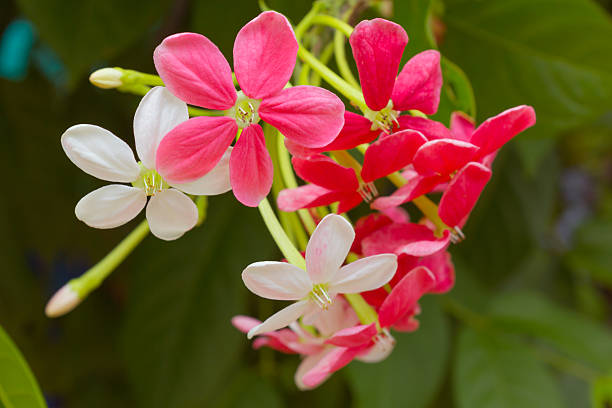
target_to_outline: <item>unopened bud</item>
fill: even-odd
[[[89,79],[92,84],[100,88],[107,89],[116,88],[124,85],[121,79],[123,75],[122,71],[115,68],[103,68],[93,72],[90,76]]]
[[[82,300],[70,286],[69,283],[65,285],[58,291],[54,294],[47,304],[45,310],[45,314],[49,317],[59,317],[73,310]]]

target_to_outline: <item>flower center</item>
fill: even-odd
[[[327,291],[327,285],[323,284],[314,285],[312,290],[310,293],[310,297],[320,308],[326,310],[328,306],[332,304],[332,300]]]
[[[169,188],[169,186],[158,173],[154,170],[148,169],[143,166],[140,162],[141,170],[140,176],[137,180],[132,183],[133,187],[142,188],[145,192],[147,196],[152,196],[161,191],[165,189]]]
[[[376,187],[374,183],[372,182],[364,183],[366,182],[361,182],[357,191],[358,193],[366,203],[370,203],[374,198],[378,196],[378,192]]]
[[[259,122],[260,118],[257,112],[261,101],[259,100],[249,98],[240,90],[235,105],[227,111],[228,115],[234,118],[239,128],[245,128],[251,125]]]
[[[389,101],[388,105],[384,108],[379,111],[368,111],[363,115],[372,122],[371,130],[381,130],[388,134],[393,130],[394,126],[399,126],[399,123],[397,119],[400,113],[399,111],[393,110],[393,102]]]

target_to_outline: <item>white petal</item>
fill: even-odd
[[[393,350],[396,342],[394,338],[389,334],[384,334],[379,336],[377,340],[371,348],[364,354],[356,358],[359,360],[368,363],[377,363],[387,358]]]
[[[277,262],[268,261],[264,262],[257,262],[250,265],[242,272],[242,278],[244,283],[249,290],[260,297],[277,300],[299,300],[306,296],[312,289],[312,283],[308,274],[302,269],[293,265],[283,262]]]
[[[307,300],[301,300],[303,301],[296,302],[288,306],[271,316],[259,325],[253,328],[248,332],[247,337],[250,339],[256,335],[277,330],[287,326],[297,320],[304,312],[307,308],[310,302]]]
[[[178,184],[170,184],[174,187],[186,193],[196,195],[204,195],[208,196],[221,194],[231,190],[229,171],[229,161],[232,147],[228,147],[226,152],[216,166],[209,172],[200,178],[188,183]]]
[[[318,225],[312,235],[306,249],[306,268],[314,283],[324,283],[328,282],[331,276],[340,268],[347,256],[355,236],[354,230],[349,222],[339,215],[331,214],[325,217]]]
[[[173,189],[169,189],[160,191],[151,197],[146,209],[146,215],[152,234],[161,239],[166,240],[173,240],[178,238],[196,225],[198,217],[198,211],[196,206],[192,200],[180,191]]]
[[[151,89],[142,99],[136,111],[134,118],[134,132],[136,148],[137,153],[144,166],[150,169],[155,169],[155,155],[160,142],[165,135],[176,126],[189,118],[188,111],[186,103],[178,99],[164,87],[159,86]]]
[[[360,259],[341,268],[331,279],[329,285],[329,291],[333,293],[357,293],[372,290],[380,287],[389,282],[395,274],[397,267],[397,257],[393,254],[381,254]]]
[[[91,192],[82,198],[77,204],[75,208],[76,217],[91,227],[104,229],[113,228],[125,224],[136,216],[146,204],[146,195],[142,189],[123,185],[111,184],[100,188]]]
[[[140,173],[140,168],[135,159],[132,151],[128,144],[107,130],[97,126],[84,124],[80,124],[71,127],[65,131],[61,138],[61,144],[66,154],[71,161],[86,173],[103,180],[114,182],[131,182],[137,179]]]

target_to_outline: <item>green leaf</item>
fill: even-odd
[[[591,121],[610,109],[612,97],[612,37],[612,23],[608,14],[591,0],[490,0],[484,1],[462,0],[446,0],[444,20],[447,28],[442,48],[443,53],[464,69],[472,83],[479,108],[479,121],[515,105],[526,104],[534,105],[538,118],[537,126],[528,132],[531,136],[546,137]]]
[[[72,84],[76,81],[94,65],[113,58],[140,39],[145,37],[151,26],[165,16],[170,0],[134,0],[130,1],[116,0],[101,1],[93,0],[51,0],[43,2],[32,0],[18,0],[19,8],[34,24],[40,35],[41,39],[57,52],[70,71]]]
[[[151,408],[161,407],[165,408],[203,406],[231,379],[232,372],[240,361],[240,353],[236,352],[247,341],[245,336],[232,327],[230,320],[234,315],[247,312],[246,299],[248,293],[239,275],[250,262],[279,258],[256,210],[239,205],[231,194],[221,197],[211,197],[209,204],[208,217],[204,224],[174,242],[166,242],[154,239],[147,240],[135,253],[133,259],[133,276],[123,332],[125,357],[129,368],[128,373],[140,406]]]
[[[423,313],[419,317],[422,326],[414,333],[392,333],[397,342],[395,348],[389,357],[383,362],[372,364],[353,362],[347,369],[351,383],[357,407],[407,407],[416,408],[427,407],[432,401],[441,385],[446,369],[446,365],[449,353],[449,340],[450,332],[448,322],[435,298],[427,297],[422,302]]]
[[[454,370],[454,393],[458,408],[484,407],[489,408],[559,408],[564,406],[557,386],[547,369],[522,345],[499,338],[489,333],[464,328],[459,335],[457,347],[457,358]]]
[[[36,381],[27,363],[17,348],[13,343],[5,331],[0,326],[0,406],[7,408],[25,408],[46,407],[46,404]]]
[[[583,362],[591,367],[604,372],[612,371],[612,330],[587,318],[573,311],[564,308],[535,293],[525,292],[503,294],[497,298],[490,307],[490,314],[496,324],[509,331],[531,335],[551,346],[573,359]]]
[[[576,246],[568,256],[568,260],[574,269],[587,272],[596,280],[612,288],[612,252],[610,249],[610,242],[612,242],[612,219],[596,218],[580,227],[575,238]]]

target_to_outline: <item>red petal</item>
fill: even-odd
[[[451,132],[442,123],[428,119],[420,117],[405,115],[401,115],[398,119],[401,130],[408,129],[419,131],[429,140],[448,138],[452,138]]]
[[[190,104],[211,109],[225,110],[233,106],[236,100],[237,96],[232,79],[232,71],[226,59],[216,46],[207,38],[199,34],[193,33],[181,33],[166,37],[155,50],[153,56],[156,69],[163,81],[165,86],[178,98]]]
[[[469,142],[473,133],[475,128],[474,124],[474,120],[466,114],[460,111],[452,112],[450,122],[450,130],[454,139],[460,140],[464,141]]]
[[[375,209],[382,210],[398,206],[404,203],[412,200],[420,196],[429,192],[439,184],[444,182],[449,178],[441,176],[420,176],[420,175],[411,179],[403,186],[398,189],[390,196],[377,198],[372,204],[371,207]]]
[[[438,51],[434,50],[426,50],[412,57],[404,66],[398,77],[393,90],[392,99],[394,104],[394,108],[401,111],[412,109],[418,110],[428,115],[432,115],[437,111],[440,98],[440,94],[442,83],[442,75],[440,65],[440,55]]]
[[[413,314],[409,313],[399,318],[393,325],[392,328],[397,331],[402,332],[412,332],[416,331],[419,327],[419,321],[415,319]]]
[[[536,121],[535,110],[530,106],[522,105],[507,110],[493,117],[488,119],[480,125],[472,135],[470,142],[475,145],[481,147],[477,158],[481,158],[497,150],[520,132],[534,125]]]
[[[375,111],[385,108],[390,100],[404,48],[408,42],[408,37],[404,29],[400,26],[387,20],[377,18],[377,19],[361,21],[355,28],[349,40],[356,63],[365,100],[369,108]]]
[[[406,224],[394,223],[378,230],[363,240],[362,245],[364,254],[368,256],[373,255],[387,253],[393,253],[397,255],[404,254],[414,256],[427,256],[439,251],[448,245],[450,238],[450,233],[446,230],[442,238],[437,238],[429,228],[423,225],[411,223]]]
[[[198,179],[215,167],[235,137],[238,129],[234,119],[226,117],[212,117],[203,116],[190,119],[173,128],[161,141],[156,154],[156,169],[166,181],[179,183]]]
[[[373,336],[377,334],[376,324],[374,323],[367,325],[359,325],[343,329],[335,333],[335,334],[325,341],[325,343],[342,347],[357,347],[365,344],[371,341]]]
[[[436,281],[434,275],[425,267],[419,266],[407,274],[393,289],[379,309],[379,322],[382,327],[390,327],[409,310],[412,309],[419,299],[432,288]]]
[[[383,177],[400,170],[411,163],[417,149],[427,142],[427,139],[419,132],[411,130],[403,130],[380,139],[368,147],[365,153],[364,158],[363,167],[361,173],[362,177],[365,182],[370,182]]]
[[[351,193],[347,193],[345,197],[340,200],[337,212],[337,214],[342,214],[347,212],[351,210],[360,204],[364,199],[356,192]]]
[[[279,93],[290,79],[295,65],[298,47],[297,41],[291,25],[282,14],[272,11],[262,13],[243,27],[237,35],[234,45],[233,55],[236,78],[244,94],[251,98],[261,99]]]
[[[323,155],[317,155],[306,158],[298,157],[293,157],[292,163],[296,172],[302,179],[333,191],[357,191],[359,184],[355,172],[352,168],[343,167],[328,157]]]
[[[455,278],[455,273],[454,266],[451,260],[451,255],[445,249],[430,256],[424,257],[419,261],[419,265],[425,266],[433,273],[436,278],[436,282],[435,286],[431,288],[430,293],[446,293],[454,286]]]
[[[414,156],[413,166],[416,171],[423,175],[431,175],[435,174],[442,175],[449,175],[460,169],[472,159],[478,150],[478,147],[470,143],[452,139],[438,139],[427,142],[420,147]]]
[[[464,222],[476,203],[481,193],[491,176],[491,171],[483,165],[475,162],[470,162],[453,178],[441,199],[438,211],[440,217],[448,226],[452,227],[460,225]]]
[[[270,191],[273,180],[273,164],[266,147],[264,135],[262,128],[258,125],[251,125],[244,129],[240,137],[233,148],[230,158],[230,181],[234,194],[239,201],[247,206],[254,207],[258,206],[261,200],[267,196]]]
[[[373,213],[359,219],[355,224],[354,231],[355,229],[355,239],[352,246],[351,251],[358,254],[362,254],[361,241],[375,231],[394,222],[388,216],[378,213]]]
[[[322,88],[311,86],[296,86],[291,88],[284,89],[274,96],[263,99],[258,112],[261,118],[275,127],[287,138],[300,145],[311,148],[323,147],[333,141],[343,127],[345,107],[341,100],[334,94]]]

